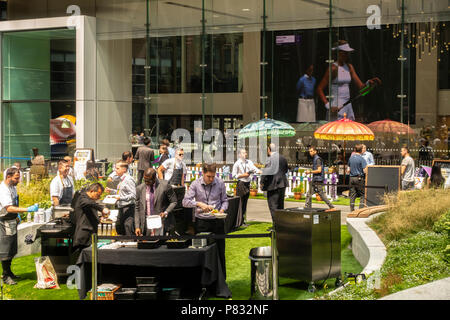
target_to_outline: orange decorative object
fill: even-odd
[[[374,140],[374,134],[372,130],[366,126],[360,123],[347,119],[345,115],[344,118],[339,120],[327,123],[318,128],[314,133],[314,137],[317,139],[328,140],[352,140],[350,141],[359,140]]]
[[[388,120],[376,121],[371,123],[367,125],[374,133],[389,133],[399,135],[414,135],[415,133],[413,129],[407,125],[402,123],[390,120],[386,119]]]

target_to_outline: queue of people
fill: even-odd
[[[159,156],[155,157],[148,139],[137,151],[134,159],[132,152],[126,151],[115,165],[115,170],[108,178],[109,186],[105,188],[95,180],[95,174],[86,172],[86,177],[93,176],[93,183],[80,191],[76,197],[71,157],[66,157],[58,162],[58,173],[52,180],[50,186],[50,196],[53,206],[70,205],[75,209],[69,219],[74,226],[73,245],[78,251],[90,246],[91,235],[97,232],[98,225],[101,221],[98,211],[104,219],[109,216],[110,210],[98,201],[104,192],[116,198],[118,211],[116,230],[119,235],[142,236],[154,236],[174,234],[175,222],[173,211],[179,201],[172,186],[184,186],[187,169],[184,159],[184,150],[180,148],[174,150],[172,157],[169,154],[166,142],[160,145]],[[268,161],[263,170],[259,170],[251,160],[247,159],[247,150],[239,149],[237,161],[233,164],[232,177],[237,180],[237,195],[240,199],[238,221],[237,226],[246,226],[246,214],[251,181],[255,175],[260,174],[261,190],[267,192],[268,207],[273,220],[276,211],[283,208],[286,194],[288,166],[286,158],[277,151],[277,146],[271,142],[267,149]],[[216,165],[211,163],[203,163],[201,176],[191,183],[182,201],[182,205],[187,208],[193,208],[194,233],[209,232],[217,234],[224,234],[224,221],[209,213],[214,210],[219,213],[226,212],[229,204],[224,181],[216,175],[217,169]],[[11,260],[17,252],[17,227],[19,214],[25,212],[34,212],[38,210],[38,206],[19,207],[16,185],[21,181],[20,162],[11,167],[4,171],[4,180],[0,186],[0,259],[2,263],[4,284],[15,284],[17,279],[11,270]],[[354,210],[356,197],[361,197],[360,208],[364,207],[365,178],[367,166],[373,164],[373,157],[365,145],[357,144],[348,162],[348,173],[350,177],[350,211]],[[309,146],[309,154],[313,167],[305,173],[311,177],[311,191],[306,197],[305,208],[311,208],[312,192],[318,194],[329,207],[328,211],[336,210],[324,192],[324,162],[314,146]],[[401,165],[401,186],[403,190],[411,190],[414,186],[415,165],[407,147],[402,147],[401,152],[403,159]],[[439,167],[433,167],[428,187],[442,187],[445,181]],[[217,239],[220,262],[225,271],[225,239]],[[160,216],[163,225],[156,229],[149,228],[147,222],[153,216]],[[137,159],[138,181],[134,180],[130,166]],[[154,168],[155,158],[160,162],[158,168]]]

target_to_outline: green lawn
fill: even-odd
[[[226,246],[227,276],[227,282],[233,295],[233,300],[248,300],[250,296],[250,261],[248,257],[251,248],[270,245],[270,238],[251,238],[247,239],[226,239]],[[36,279],[35,267],[33,258],[39,255],[35,255],[18,258],[13,260],[12,271],[23,278],[14,286],[5,286],[5,292],[8,298],[20,300],[74,300],[78,299],[77,291],[68,289],[66,285],[60,283],[61,290],[50,289],[52,290],[33,289]],[[315,295],[307,292],[308,284],[280,277],[279,298],[283,300],[306,299],[313,298]],[[351,250],[347,248],[351,240],[351,237],[347,230],[346,226],[341,226],[341,245],[342,253],[341,258],[342,272],[360,272],[362,268],[352,255]],[[269,223],[252,222],[248,228],[236,232],[233,234],[260,233],[268,233],[267,229],[272,225]],[[334,289],[334,283],[335,279],[330,279],[326,283],[330,290]],[[321,288],[317,287],[316,295],[322,295],[325,291]]]
[[[339,197],[337,200],[332,202],[333,205],[338,205],[349,206],[350,204],[350,199],[345,197]],[[285,201],[294,202],[300,202],[304,204],[305,200],[304,196],[301,200],[297,200],[293,198],[286,198]],[[251,196],[250,199],[266,200],[268,199],[261,194],[260,194],[254,197]],[[324,204],[326,203],[322,201],[318,201],[313,198],[311,203],[319,203]],[[355,201],[355,207],[359,206],[360,199],[358,197]]]

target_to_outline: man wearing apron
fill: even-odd
[[[67,162],[63,160],[58,162],[58,174],[52,181],[50,185],[50,193],[53,206],[70,205],[72,201],[74,194],[74,183],[72,178],[69,174],[69,170],[70,168]]]
[[[246,221],[246,214],[247,204],[250,194],[250,185],[252,178],[251,176],[256,173],[261,174],[261,170],[257,169],[251,160],[246,159],[247,155],[247,151],[245,149],[241,149],[239,153],[239,158],[233,166],[232,174],[233,178],[238,180],[236,189],[236,193],[240,198],[240,212],[238,216],[237,226],[242,226],[247,227]]]
[[[17,283],[13,280],[20,278],[12,273],[11,268],[12,259],[16,255],[18,246],[17,241],[17,236],[18,214],[25,212],[34,212],[38,210],[38,206],[34,205],[27,208],[22,208],[18,207],[18,197],[16,187],[20,179],[20,174],[18,168],[11,168],[7,170],[4,180],[0,185],[0,258],[2,265],[3,272],[2,276],[4,284],[13,285]]]
[[[184,154],[184,150],[180,148],[176,150],[175,154],[175,158],[172,158],[165,161],[162,164],[158,169],[158,177],[160,180],[164,180],[168,181],[169,185],[184,186],[185,173],[187,173],[187,169],[186,165],[183,161]]]
[[[134,221],[136,192],[136,184],[133,178],[128,173],[128,163],[124,161],[119,161],[116,165],[116,175],[119,177],[120,181],[116,189],[106,188],[105,191],[111,194],[115,194],[116,199],[118,199],[117,204],[119,211],[116,226],[117,233],[120,235],[135,235]]]

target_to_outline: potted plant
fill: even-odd
[[[236,191],[237,183],[234,183],[230,185],[231,190],[232,190],[234,195],[236,196]]]
[[[293,188],[294,195],[294,199],[299,200],[303,197],[302,196],[303,190],[301,186],[296,186],[298,187]]]
[[[258,188],[257,183],[254,181],[252,181],[250,185],[250,196],[254,197],[257,196]]]

